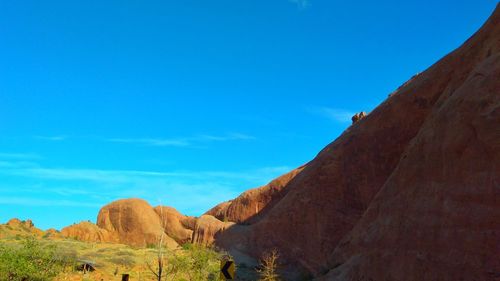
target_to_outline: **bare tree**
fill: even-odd
[[[277,249],[273,249],[262,256],[260,264],[260,269],[259,267],[258,271],[260,275],[260,281],[277,281],[279,280],[279,276],[277,273],[279,254]]]
[[[152,266],[149,262],[147,262],[147,266],[150,271],[154,274],[157,280],[157,281],[161,281],[164,276],[164,267],[167,262],[164,255],[164,244],[166,224],[166,217],[164,217],[162,205],[160,203],[160,216],[161,230],[158,236],[158,242],[156,246],[157,254],[155,264],[156,262],[156,266]],[[165,275],[165,279],[166,281],[166,277]]]

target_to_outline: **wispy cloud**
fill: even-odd
[[[9,169],[18,168],[35,167],[38,165],[36,161],[43,158],[40,155],[31,153],[0,153],[0,168]]]
[[[293,3],[294,3],[301,9],[302,9],[306,8],[310,6],[310,1],[308,0],[288,0]]]
[[[202,181],[217,180],[232,180],[236,179],[255,183],[259,184],[273,177],[292,169],[286,166],[279,166],[277,167],[265,167],[248,171],[178,171],[166,172],[152,171],[130,170],[111,170],[89,169],[42,168],[37,167],[33,168],[21,168],[0,170],[0,174],[17,176],[35,178],[68,181],[87,181],[101,183],[110,183],[114,184],[139,181],[145,179],[153,180],[157,179],[170,180],[187,179],[193,181],[198,180]]]
[[[254,137],[249,135],[238,133],[231,133],[223,136],[205,135],[200,135],[196,137],[190,138],[189,139],[193,141],[223,141],[244,140],[252,140],[257,139]]]
[[[7,205],[30,206],[28,207],[39,206],[44,206],[48,207],[53,206],[79,207],[89,207],[94,208],[102,206],[101,204],[97,203],[80,202],[76,201],[68,200],[62,200],[58,199],[54,200],[50,199],[43,199],[26,197],[6,196],[0,196],[0,204]]]
[[[63,135],[59,135],[57,136],[35,136],[36,140],[37,139],[48,141],[63,141],[67,139],[68,137]]]
[[[354,112],[342,109],[326,107],[315,107],[307,109],[309,112],[329,119],[335,122],[342,123],[347,123],[351,122],[351,117],[355,114]]]
[[[192,136],[164,138],[158,137],[141,137],[137,138],[123,137],[116,137],[108,138],[110,137],[87,136],[72,136],[71,139],[84,139],[94,141],[100,141],[116,143],[163,147],[193,147],[205,144],[211,142],[243,141],[252,140],[257,139],[253,136],[241,133],[228,133],[223,135],[205,134],[201,134]],[[59,136],[34,136],[34,138],[45,141],[52,141],[54,142],[68,140],[70,137],[63,135]],[[7,156],[12,155],[12,158],[17,155],[13,154],[4,154]],[[22,157],[24,155],[19,154],[18,157]],[[2,157],[0,153],[0,158]]]
[[[40,155],[31,153],[1,153],[0,151],[0,158],[5,159],[14,159],[18,160],[23,159],[21,160],[34,159],[40,159],[41,157]]]
[[[106,139],[106,141],[111,142],[121,143],[138,144],[150,146],[166,146],[185,147],[190,145],[191,144],[187,141],[182,139],[171,139],[151,138],[108,138],[110,139]]]
[[[191,137],[163,138],[110,138],[104,139],[109,142],[123,143],[136,144],[150,146],[164,146],[185,147],[197,145],[209,142],[220,142],[246,140],[252,140],[256,139],[255,137],[248,135],[240,133],[231,133],[223,135],[218,135],[202,134]]]
[[[18,198],[37,198],[42,195],[43,201],[33,201],[38,205],[48,204],[54,200],[56,206],[69,206],[71,202],[82,202],[83,206],[89,201],[98,204],[86,204],[90,206],[99,205],[121,198],[139,197],[148,200],[154,205],[156,200],[160,200],[186,213],[193,215],[199,215],[216,204],[233,198],[243,191],[266,183],[292,169],[286,166],[278,166],[239,171],[172,171],[168,172],[158,171],[126,170],[74,169],[59,168],[21,167],[0,169],[0,175],[5,181],[0,184],[0,203],[5,201],[9,198],[19,197],[8,204],[30,204],[28,200],[22,200]],[[24,187],[13,190],[9,187],[9,181],[23,182]]]

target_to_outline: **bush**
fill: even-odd
[[[43,246],[33,238],[28,238],[20,245],[12,245],[0,244],[0,280],[19,281],[29,280],[32,281],[42,281],[51,280],[62,271],[67,264],[74,261],[67,260],[72,258],[64,254],[57,256],[57,249],[53,246]]]
[[[260,269],[258,271],[260,275],[260,281],[277,281],[279,280],[279,276],[277,273],[278,262],[279,256],[278,251],[275,249],[271,251],[264,254],[261,261],[260,265]]]
[[[129,256],[116,256],[108,259],[108,261],[113,263],[124,267],[129,268],[133,267],[135,264],[135,260],[133,257]]]
[[[193,248],[193,244],[191,243],[186,243],[182,244],[182,249],[185,250],[189,250]]]
[[[210,248],[204,246],[198,245],[193,245],[186,251],[188,252],[187,256],[191,258],[188,261],[188,272],[189,280],[194,281],[201,281],[210,280],[209,277],[214,275],[218,276],[220,268],[220,254]]]
[[[163,265],[162,280],[189,281],[200,281],[215,280],[219,276],[220,254],[212,249],[211,248],[192,244],[183,244],[183,251],[170,251],[166,250],[164,253]],[[154,273],[157,273],[157,257],[149,260],[148,266],[149,270]]]

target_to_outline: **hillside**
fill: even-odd
[[[423,72],[410,79],[363,119],[355,123],[304,167],[273,191],[272,201],[268,199],[268,185],[208,211],[220,217],[227,216],[239,222],[216,237],[216,244],[234,253],[257,258],[270,249],[277,248],[282,256],[282,262],[288,265],[287,278],[293,280],[303,276],[318,277],[322,280],[427,280],[432,277],[441,280],[457,280],[459,276],[487,280],[500,276],[500,264],[497,257],[500,252],[499,156],[500,92],[500,7],[495,12],[479,31],[460,47]],[[254,202],[270,202],[264,207]]]
[[[127,269],[141,275],[148,260],[154,258],[154,251],[147,249],[154,247],[161,237],[167,250],[177,259],[198,253],[190,251],[214,245],[234,257],[239,268],[251,271],[249,280],[255,280],[255,267],[266,253],[275,249],[279,254],[280,273],[283,280],[408,280],[500,280],[500,96],[500,3],[487,22],[465,43],[424,71],[412,77],[371,112],[353,116],[353,124],[309,162],[277,178],[266,185],[248,190],[234,199],[218,204],[199,217],[185,216],[169,206],[152,206],[144,200],[136,198],[117,200],[102,207],[97,215],[96,224],[86,221],[68,226],[59,231],[53,230],[41,231],[32,222],[13,219],[0,227],[0,242],[16,247],[24,237],[34,237],[45,242],[76,249],[80,258],[98,259],[103,266],[96,280],[102,277],[111,278],[114,270],[120,263]],[[211,255],[203,278],[216,273],[220,252],[203,252]],[[192,261],[195,265],[198,259],[193,255]]]

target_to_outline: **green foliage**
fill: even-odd
[[[202,281],[213,279],[213,276],[218,276],[220,268],[220,254],[212,249],[201,245],[193,245],[188,251],[188,255],[191,260],[189,274],[188,274],[190,281]]]
[[[220,254],[211,248],[192,244],[185,244],[182,251],[170,252],[166,253],[165,270],[165,274],[166,280],[181,281],[200,281],[215,280],[215,277],[219,275],[220,258]]]
[[[192,249],[193,245],[192,243],[186,243],[182,244],[182,249],[184,250],[188,250]]]
[[[106,259],[110,262],[127,268],[133,267],[135,264],[136,263],[134,258],[131,256],[116,256]]]
[[[17,281],[22,281],[26,280],[35,281],[43,281],[53,279],[56,275],[64,270],[65,266],[74,263],[74,258],[71,253],[66,253],[58,252],[54,246],[43,246],[33,238],[28,238],[20,245],[12,245],[0,244],[0,280]]]

